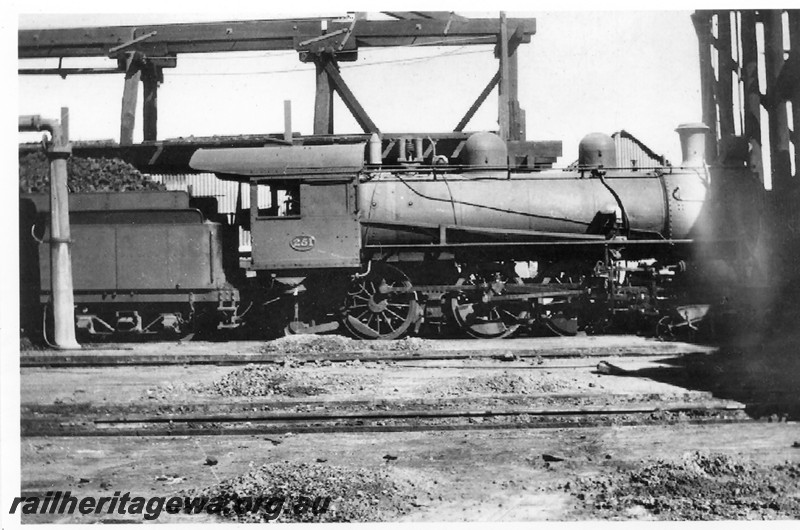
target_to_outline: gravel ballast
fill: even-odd
[[[183,495],[222,499],[221,518],[231,522],[266,522],[272,520],[279,522],[371,522],[392,520],[406,513],[410,509],[416,493],[415,486],[405,478],[400,478],[391,466],[378,469],[353,468],[317,463],[297,463],[283,462],[265,464],[241,476],[224,480],[213,486],[181,493]],[[247,498],[283,499],[281,513],[275,518],[275,505],[255,510],[245,510]],[[317,512],[297,509],[301,497],[317,502]],[[324,498],[330,499],[326,509],[319,513],[325,505]]]

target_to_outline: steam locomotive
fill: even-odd
[[[732,193],[748,193],[735,175],[749,173],[748,167],[725,168],[725,178],[713,178],[703,159],[703,124],[679,126],[685,158],[680,167],[619,167],[613,138],[596,132],[580,142],[578,163],[566,170],[509,167],[507,143],[492,133],[475,133],[465,141],[458,165],[439,155],[408,157],[390,167],[382,160],[380,139],[324,145],[298,145],[196,150],[189,163],[194,170],[215,173],[219,178],[250,184],[250,209],[238,221],[252,236],[251,256],[239,256],[231,228],[205,218],[176,192],[147,192],[149,199],[77,199],[70,206],[75,224],[73,253],[78,329],[90,334],[168,330],[180,333],[193,327],[258,329],[270,333],[325,333],[344,328],[357,338],[395,339],[424,326],[436,330],[456,328],[475,338],[506,338],[519,330],[542,327],[561,335],[600,331],[619,325],[652,330],[676,305],[685,304],[691,290],[683,279],[701,241],[719,251],[736,247],[739,234],[726,206]],[[44,250],[40,259],[40,302],[48,300],[48,261]]]

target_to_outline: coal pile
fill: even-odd
[[[193,386],[191,390],[196,393],[209,394],[226,397],[254,397],[275,396],[298,397],[311,396],[329,393],[333,390],[340,392],[355,392],[378,383],[378,376],[373,376],[307,371],[288,366],[259,366],[253,365],[232,371],[220,379],[209,384]]]
[[[398,479],[391,467],[377,470],[349,468],[317,463],[297,463],[283,462],[263,465],[242,476],[225,480],[214,486],[182,493],[181,495],[222,498],[224,506],[221,510],[220,516],[231,522],[259,523],[274,520],[278,522],[365,522],[388,521],[406,513],[415,498],[414,485],[405,479]],[[268,513],[269,508],[260,508],[256,511],[242,509],[248,497],[252,499],[284,498],[279,517],[275,518]],[[300,497],[315,499],[329,497],[330,501],[325,512],[315,514],[310,510],[299,513],[293,509]]]
[[[600,478],[580,478],[569,490],[582,501],[594,516],[613,519],[623,519],[643,509],[656,519],[672,520],[783,519],[800,517],[800,464],[788,462],[770,467],[759,467],[748,461],[739,461],[727,455],[695,452],[679,462],[659,461],[621,475],[607,474]]]
[[[165,185],[150,180],[133,166],[119,159],[70,157],[67,161],[68,187],[73,192],[102,192],[125,191],[165,190]],[[19,193],[41,193],[49,191],[49,161],[43,152],[27,153],[19,156]]]

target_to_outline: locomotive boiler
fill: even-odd
[[[505,142],[492,133],[475,133],[465,142],[459,165],[433,153],[428,164],[421,157],[395,166],[382,165],[378,139],[347,144],[197,150],[190,163],[192,168],[251,185],[248,225],[252,238],[252,254],[246,267],[259,278],[259,289],[265,290],[262,316],[291,333],[332,331],[342,324],[357,337],[392,340],[425,323],[441,327],[452,323],[475,338],[507,337],[518,329],[543,324],[559,334],[602,330],[623,315],[648,323],[657,320],[669,295],[664,286],[673,283],[691,255],[692,242],[708,235],[710,177],[703,161],[703,124],[679,126],[685,157],[680,167],[619,167],[612,138],[592,133],[581,142],[578,162],[566,170],[510,169]]]

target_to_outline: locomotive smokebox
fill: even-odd
[[[617,164],[616,159],[616,148],[615,143],[612,137],[603,133],[590,133],[583,138],[579,145],[579,155],[578,162],[580,168],[596,168],[600,167],[611,168],[615,168]]]
[[[679,125],[676,129],[680,137],[682,153],[682,167],[702,167],[705,162],[705,135],[709,132],[709,127],[702,123],[690,123]]]
[[[495,167],[506,167],[508,154],[506,144],[500,137],[495,134],[487,132],[480,132],[471,135],[467,140],[464,147],[464,156],[466,165],[474,168]]]

